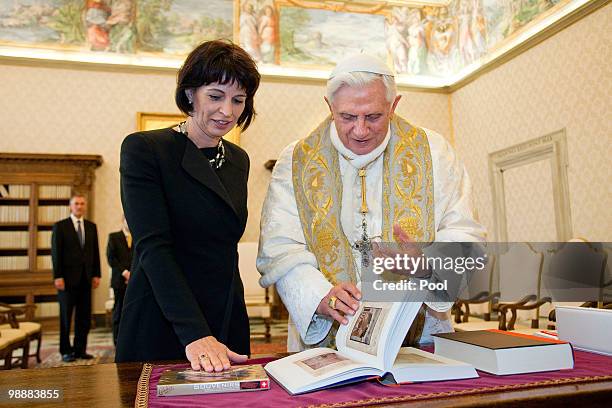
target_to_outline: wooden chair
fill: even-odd
[[[11,328],[11,324],[1,324],[5,328],[0,327],[0,359],[4,359],[3,369],[9,369],[13,368],[13,359],[18,359],[15,363],[20,365],[22,369],[28,368],[29,340],[25,331],[19,329]],[[0,322],[10,321],[13,317],[12,312],[3,306],[0,306]],[[20,357],[14,357],[13,352],[22,348],[22,353]]]
[[[485,269],[479,272],[475,272],[470,280],[466,298],[459,298],[455,303],[452,310],[454,317],[454,326],[459,331],[463,331],[478,330],[478,327],[483,325],[484,322],[490,322],[492,314],[497,310],[497,305],[500,295],[498,283],[495,275],[496,261],[496,255],[491,255]],[[486,303],[486,311],[480,316],[473,315],[470,305],[482,305]],[[486,323],[485,326],[490,325]]]
[[[539,309],[542,305],[551,301],[549,297],[540,297],[542,270],[544,257],[542,253],[536,251],[527,243],[513,243],[507,251],[496,257],[498,261],[497,269],[499,273],[499,294],[490,290],[491,295],[482,295],[480,299],[459,302],[461,309],[455,315],[456,322],[461,314],[461,322],[454,325],[456,331],[495,329],[506,330],[514,330],[518,332],[533,333],[539,329]],[[497,321],[488,320],[477,321],[472,324],[468,323],[469,305],[480,300],[493,302],[499,298],[497,306],[498,317]],[[519,312],[530,311],[530,324],[517,323]],[[496,270],[494,262],[491,268],[491,275]],[[495,303],[492,303],[491,311],[495,309]]]
[[[258,244],[255,242],[242,242],[238,244],[239,260],[239,268],[242,281],[244,286],[245,302],[249,319],[262,319],[265,329],[263,332],[252,332],[251,335],[262,335],[266,341],[270,341],[271,337],[270,329],[272,304],[270,298],[268,288],[262,288],[259,284],[259,279],[260,275],[256,268],[256,261]]]
[[[567,273],[574,274],[577,267],[579,271],[590,271],[590,276],[581,277],[580,281],[588,286],[584,288],[569,288],[565,290],[572,292],[572,297],[581,296],[584,302],[579,307],[603,308],[612,309],[612,303],[606,293],[612,286],[612,281],[607,267],[608,255],[606,249],[583,240],[573,240],[563,245],[558,251],[553,252],[549,266],[552,270],[547,274],[559,280],[571,281],[572,276],[563,276]],[[556,285],[554,289],[547,288],[546,285],[549,279],[545,278],[543,291],[552,293],[553,298],[563,298],[563,293]],[[548,315],[549,321],[548,329],[556,329],[556,315],[554,307]],[[578,262],[572,267],[567,269],[567,263]]]
[[[6,317],[6,323],[0,325],[0,330],[7,330],[9,329],[18,330],[25,333],[27,338],[27,350],[24,351],[26,369],[29,357],[36,357],[36,362],[41,363],[40,352],[42,341],[42,331],[41,324],[36,322],[26,322],[18,320],[18,316],[24,316],[32,314],[28,309],[37,307],[32,305],[18,306],[9,305],[5,303],[0,303],[0,313],[3,313]],[[37,341],[36,351],[29,355],[30,343],[33,341]]]

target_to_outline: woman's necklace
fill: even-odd
[[[210,164],[213,168],[218,170],[225,162],[225,150],[222,137],[220,138],[217,146],[217,152],[214,158],[209,159]],[[187,129],[187,125],[186,121],[182,121],[184,122],[179,123],[178,128],[179,132],[183,134],[188,137],[189,137]]]

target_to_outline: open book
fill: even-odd
[[[337,351],[329,348],[313,348],[269,363],[264,367],[268,373],[291,394],[298,394],[354,382],[375,376],[389,378],[394,382],[428,381],[478,377],[471,365],[436,356],[430,353],[407,347],[398,355],[403,341],[422,304],[421,302],[362,302],[356,314],[350,317],[347,325],[341,325],[336,335]]]

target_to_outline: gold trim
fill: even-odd
[[[137,112],[137,131],[143,131],[166,128],[167,127],[173,126],[185,120],[186,116],[182,114],[160,113]],[[238,145],[240,144],[241,130],[239,127],[235,127],[222,137],[223,139]]]
[[[373,5],[363,2],[356,1],[346,2],[338,1],[334,2],[305,0],[276,0],[281,6],[287,3],[291,6],[307,9],[318,9],[336,12],[363,13],[364,14],[379,14],[388,15],[389,11],[385,9],[389,6],[386,2],[384,2]]]
[[[538,381],[530,383],[518,384],[512,384],[497,386],[476,388],[456,391],[436,392],[425,394],[409,395],[390,397],[374,398],[349,401],[339,403],[327,404],[311,405],[311,407],[322,408],[331,408],[361,406],[366,406],[385,403],[395,403],[411,401],[462,396],[484,393],[495,392],[511,391],[523,389],[571,384],[597,382],[612,380],[612,375],[607,375],[603,376],[596,376],[576,377]]]
[[[153,365],[149,363],[143,364],[143,368],[137,384],[137,392],[134,405],[135,408],[144,408],[148,407],[149,389],[150,376],[151,376]]]
[[[138,131],[144,131],[164,128],[172,126],[184,121],[186,117],[182,114],[162,113],[137,112],[136,118],[137,128]]]

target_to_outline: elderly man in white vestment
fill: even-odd
[[[361,245],[376,240],[399,243],[446,241],[475,242],[484,240],[485,229],[473,219],[470,182],[466,170],[447,141],[440,135],[430,130],[416,127],[394,113],[399,100],[392,71],[379,59],[361,54],[346,59],[338,64],[328,80],[326,101],[332,113],[309,136],[285,147],[275,166],[262,212],[260,241],[257,266],[262,275],[260,283],[264,288],[274,284],[290,315],[288,341],[288,351],[298,351],[308,347],[327,346],[331,340],[333,323],[347,324],[347,317],[357,310],[361,294],[357,287],[363,263]],[[425,302],[422,308],[420,343],[431,341],[431,333],[452,331],[449,315],[452,302]]]

